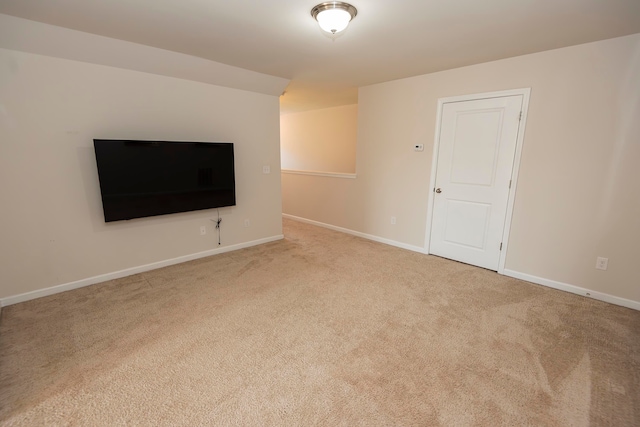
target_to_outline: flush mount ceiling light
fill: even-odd
[[[344,2],[327,2],[316,5],[311,11],[311,14],[317,21],[321,29],[329,33],[334,34],[341,32],[347,27],[349,23],[357,14],[357,9],[353,6]]]

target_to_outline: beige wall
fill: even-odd
[[[281,118],[281,161],[283,169],[346,173],[355,173],[355,165],[357,134],[357,104],[297,113],[283,114]]]
[[[506,265],[507,269],[640,302],[640,272],[637,265],[640,230],[640,93],[640,39],[639,34],[630,36],[524,56],[365,87],[360,92],[356,182],[336,181],[323,177],[283,176],[283,212],[424,248],[428,195],[438,98],[460,95],[531,87],[531,97]],[[609,257],[609,270],[595,271],[596,256]],[[414,143],[425,143],[424,153],[412,152]],[[389,224],[392,215],[397,217],[397,226]]]
[[[212,141],[227,141],[235,144],[237,206],[221,209],[223,247],[281,235],[281,191],[279,174],[262,175],[262,165],[270,165],[272,170],[280,169],[278,97],[146,73],[8,50],[0,50],[0,298],[217,248],[217,238],[210,220],[215,214],[215,209],[104,224],[92,138],[115,138]],[[200,225],[207,225],[208,235],[200,236]],[[251,227],[243,227],[244,219],[250,219]]]

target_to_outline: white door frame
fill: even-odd
[[[434,195],[439,149],[442,114],[444,104],[449,103],[519,95],[523,95],[522,116],[517,135],[516,148],[512,172],[511,185],[509,192],[505,224],[502,239],[503,244],[500,256],[498,270],[499,275],[504,273],[506,258],[508,252],[510,228],[511,224],[516,191],[527,117],[528,111],[530,94],[531,88],[518,89],[484,93],[441,98],[438,99],[438,102],[432,160],[427,211],[425,242],[425,253],[430,254],[430,248],[431,228],[433,216]]]

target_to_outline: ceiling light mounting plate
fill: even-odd
[[[324,31],[334,34],[344,30],[352,19],[357,15],[357,9],[349,3],[334,1],[326,2],[316,5],[311,11],[312,16]]]

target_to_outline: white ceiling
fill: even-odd
[[[351,0],[359,14],[343,34],[333,39],[321,32],[309,13],[318,0],[0,0],[0,13],[183,53],[291,80],[285,96],[281,98],[282,111],[299,111],[357,102],[357,87],[447,69],[640,32],[640,0]]]

